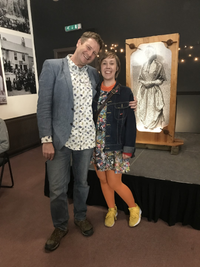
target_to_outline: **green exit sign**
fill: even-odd
[[[70,26],[65,26],[65,31],[67,32],[77,30],[82,29],[82,26],[80,22],[79,24],[69,25]]]

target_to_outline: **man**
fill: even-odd
[[[5,125],[4,119],[3,121],[0,117],[0,154],[8,150],[9,148],[9,138],[6,123]]]
[[[85,32],[78,41],[76,45],[76,49],[73,55],[69,55],[63,59],[45,60],[39,80],[39,91],[38,108],[37,112],[39,132],[43,144],[42,149],[44,157],[47,159],[47,168],[50,190],[51,215],[55,229],[45,245],[45,249],[49,251],[55,250],[59,245],[62,238],[67,234],[68,230],[67,226],[69,218],[67,200],[67,194],[68,184],[70,180],[70,164],[72,156],[72,166],[74,177],[74,190],[73,194],[74,210],[74,223],[80,228],[81,232],[84,236],[89,236],[93,234],[93,227],[86,217],[87,206],[86,204],[89,188],[87,184],[87,175],[91,157],[95,143],[95,129],[92,112],[92,102],[93,98],[96,93],[96,86],[99,81],[99,75],[95,68],[88,65],[93,61],[99,52],[103,45],[103,41],[97,33],[89,32]]]

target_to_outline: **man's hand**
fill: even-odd
[[[55,151],[54,147],[52,143],[43,143],[42,148],[42,152],[44,157],[48,160],[53,160],[55,152]]]
[[[136,97],[134,97],[134,101],[130,101],[129,104],[130,108],[136,110],[137,106],[137,101]]]

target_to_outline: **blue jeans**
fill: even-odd
[[[80,151],[75,151],[70,149],[64,146],[61,150],[56,150],[53,161],[47,161],[47,169],[49,182],[50,192],[50,198],[51,214],[53,222],[55,228],[59,228],[66,231],[69,218],[67,196],[68,184],[70,180],[70,171],[71,155],[72,157],[72,167],[74,178],[73,200],[74,204],[74,218],[77,220],[85,220],[86,216],[87,207],[86,202],[88,196],[89,188],[87,182],[87,178],[88,170],[93,149],[88,149]]]

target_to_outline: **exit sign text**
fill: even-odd
[[[82,29],[82,26],[80,22],[79,24],[69,25],[70,26],[65,26],[65,31],[67,32],[77,30]]]

